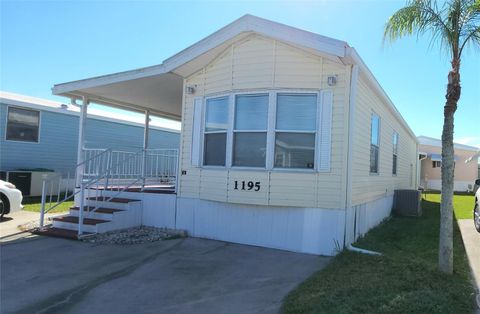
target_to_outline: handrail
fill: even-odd
[[[70,179],[70,171],[68,174],[67,180],[64,187],[65,189],[65,195],[63,199],[59,202],[61,188],[61,184],[59,181],[58,188],[58,192],[56,202],[52,207],[51,203],[52,195],[50,195],[50,207],[47,209],[45,209],[46,199],[46,185],[44,182],[42,185],[42,199],[41,210],[42,216],[55,208],[66,201],[70,200],[81,191],[75,191],[70,194],[68,192],[68,186]],[[111,152],[111,149],[102,149],[100,153],[93,156],[84,160],[80,163],[75,166],[73,173],[75,173],[75,183],[76,181],[76,177],[78,168],[87,164],[91,161],[99,158],[106,154]],[[43,228],[43,220],[42,218],[40,224]],[[43,181],[48,181],[48,178],[44,178]]]
[[[94,152],[92,156],[87,157],[80,163],[75,166],[75,176],[76,188],[70,195],[65,187],[65,197],[60,201],[61,186],[59,182],[56,204],[52,205],[52,195],[50,195],[50,205],[46,210],[46,182],[49,179],[44,178],[42,193],[42,205],[40,219],[40,227],[43,227],[44,215],[66,201],[70,200],[80,193],[79,227],[78,234],[82,235],[84,205],[86,192],[88,199],[92,188],[96,187],[95,192],[97,197],[100,192],[104,198],[105,191],[116,192],[103,200],[109,201],[136,184],[142,181],[142,191],[147,179],[153,179],[159,182],[173,182],[176,187],[178,160],[178,149],[142,149],[136,152],[120,151],[109,149],[94,149],[88,148],[83,150],[86,156],[90,152]],[[98,206],[89,210],[89,214],[93,213],[99,208]],[[68,177],[66,186],[71,178]],[[99,189],[102,184],[104,189]]]

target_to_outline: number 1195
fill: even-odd
[[[234,189],[237,190],[250,190],[259,191],[261,187],[260,182],[246,181],[236,181],[238,180],[234,181]]]

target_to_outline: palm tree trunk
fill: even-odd
[[[440,235],[439,248],[439,271],[450,274],[453,272],[453,199],[454,177],[454,147],[453,143],[454,123],[454,114],[457,108],[457,103],[460,97],[461,88],[460,85],[460,73],[459,75],[460,62],[457,58],[452,61],[452,68],[448,76],[448,83],[446,97],[446,103],[444,109],[444,121],[442,137],[442,160],[441,173],[442,181]]]

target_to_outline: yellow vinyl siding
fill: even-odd
[[[240,203],[264,205],[269,205],[269,191],[270,173],[266,171],[251,171],[233,170],[229,170],[228,195],[228,202],[235,203]],[[260,187],[259,191],[248,190],[247,186],[245,191],[241,189],[242,181],[260,182]],[[237,181],[237,189],[235,189],[235,181]]]
[[[321,88],[322,72],[322,62],[321,58],[282,43],[278,42],[274,45],[275,53],[275,79],[274,86],[278,88]]]
[[[206,67],[205,72],[206,74],[204,78],[205,90],[205,94],[211,94],[231,89],[232,82],[232,78],[231,74],[232,64],[231,57],[232,59],[232,49],[227,49],[224,53],[219,56],[210,66]]]
[[[416,146],[415,141],[391,112],[387,104],[381,101],[368,84],[366,78],[360,75],[357,90],[353,144],[352,193],[352,201],[353,205],[361,204],[393,193],[394,189],[403,188],[415,188],[416,180]],[[371,115],[374,111],[380,118],[380,136],[379,169],[378,174],[370,174],[370,157]],[[397,167],[397,175],[392,175],[393,155],[393,145],[392,140],[393,132],[397,132],[399,136]],[[409,167],[413,162],[413,170]]]
[[[233,89],[238,90],[256,88],[267,88],[272,87],[274,59],[274,52],[273,48],[274,44],[273,40],[265,39],[259,36],[255,36],[250,40],[245,41],[239,45],[234,47],[234,52],[232,73],[233,83]]]
[[[228,183],[228,172],[221,170],[213,170],[203,169],[201,173],[200,180],[200,198],[205,199],[226,202],[227,200],[227,194],[225,193]]]
[[[315,55],[295,47],[257,35],[252,35],[233,44],[202,70],[186,79],[185,86],[196,85],[195,95],[184,94],[182,125],[182,151],[180,168],[188,173],[180,176],[178,193],[180,197],[198,198],[226,202],[247,204],[331,208],[343,208],[345,188],[344,168],[346,152],[344,145],[346,141],[345,132],[348,114],[349,67]],[[290,172],[277,170],[267,171],[262,169],[256,170],[217,169],[195,168],[191,166],[191,156],[193,113],[193,103],[195,98],[217,94],[248,90],[268,90],[271,89],[309,89],[314,90],[327,89],[333,91],[333,97],[331,159],[331,171],[326,173],[308,172]],[[261,182],[261,190],[257,192],[233,190],[234,180]],[[326,84],[328,75],[338,75],[337,84],[331,87]]]

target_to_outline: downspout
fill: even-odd
[[[348,133],[347,150],[347,169],[346,186],[345,209],[344,241],[344,245],[347,250],[372,255],[381,255],[381,253],[353,247],[350,243],[347,246],[347,213],[351,211],[352,207],[352,180],[353,146],[354,127],[355,117],[355,111],[357,87],[358,83],[359,67],[357,64],[351,66],[350,84],[349,111]],[[355,229],[356,225],[355,221],[354,233],[356,233]]]

